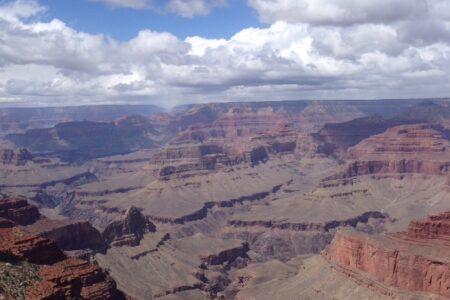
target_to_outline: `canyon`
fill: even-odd
[[[168,111],[153,107],[122,107],[57,108],[0,111],[9,120],[0,133],[0,232],[0,274],[15,274],[11,280],[0,279],[0,294],[18,299],[49,299],[53,297],[75,297],[92,299],[255,299],[448,299],[450,243],[450,101],[443,99],[419,100],[338,101],[301,101],[210,103],[180,106]],[[17,287],[17,279],[26,282],[26,288]]]

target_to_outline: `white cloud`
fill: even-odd
[[[315,23],[276,21],[267,28],[245,28],[229,39],[209,39],[201,37],[188,37],[184,41],[169,33],[143,30],[129,41],[120,42],[103,35],[94,35],[76,31],[58,19],[47,22],[39,21],[39,14],[46,10],[36,2],[23,0],[0,7],[0,102],[19,102],[33,104],[74,104],[128,102],[149,102],[165,105],[202,101],[241,100],[266,100],[310,98],[318,99],[337,98],[368,98],[446,96],[450,88],[450,56],[449,25],[445,16],[437,17],[437,11],[426,9],[427,16],[416,22],[409,18],[416,12],[412,8],[396,21],[380,22],[386,18],[379,17],[377,21],[356,23],[351,26],[334,26]]]
[[[419,18],[427,13],[427,0],[360,0],[356,1],[352,0],[249,0],[249,4],[255,8],[263,22],[271,23],[282,20],[292,23],[307,23],[319,25],[348,25],[362,23],[383,23],[395,21],[401,19]]]

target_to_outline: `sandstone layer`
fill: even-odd
[[[450,262],[449,257],[450,249],[448,225],[450,213],[446,213],[438,216],[433,216],[426,220],[412,222],[407,231],[388,235],[372,236],[354,232],[339,232],[335,237],[329,247],[323,255],[342,272],[358,281],[358,276],[368,276],[388,286],[407,291],[429,293],[445,297],[450,297]]]

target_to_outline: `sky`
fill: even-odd
[[[84,105],[95,104],[154,104],[166,107],[189,103],[232,101],[254,101],[304,99],[316,100],[337,99],[426,98],[450,97],[450,0],[162,0],[0,0],[0,106]]]

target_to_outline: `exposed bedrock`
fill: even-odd
[[[19,188],[22,187],[34,187],[42,189],[45,189],[49,187],[52,187],[58,184],[63,184],[68,186],[72,186],[72,187],[88,183],[97,181],[99,179],[92,173],[88,172],[84,172],[73,176],[68,178],[61,179],[44,182],[39,183],[23,184],[18,183],[16,184],[0,185],[0,187],[14,188],[15,187]]]
[[[93,299],[97,300],[110,299],[125,299],[125,297],[121,292],[117,290],[116,283],[98,267],[86,261],[74,258],[69,258],[48,266],[42,266],[38,271],[41,281],[28,289],[27,294],[27,299]]]
[[[351,231],[342,231],[338,232],[330,245],[323,254],[332,264],[336,265],[337,269],[357,281],[360,277],[369,276],[386,285],[408,291],[430,293],[450,298],[450,263],[449,258],[450,248],[448,231],[449,213],[438,215],[425,220],[411,222],[408,231],[389,235],[378,235],[372,236]]]
[[[234,262],[238,257],[246,258],[247,256],[247,252],[249,251],[249,247],[247,243],[242,243],[242,244],[236,247],[228,249],[226,249],[215,254],[208,255],[201,258],[202,262],[207,265],[215,265],[230,264]]]
[[[19,278],[30,278],[18,286],[10,281],[2,283],[3,288],[7,285],[6,289],[12,295],[1,293],[8,299],[23,299],[18,297],[20,289],[26,289],[24,299],[97,299],[125,299],[123,294],[117,290],[115,282],[98,267],[93,265],[86,261],[67,257],[53,240],[33,234],[12,221],[0,217],[0,262],[6,262],[15,267],[16,271],[8,276],[19,276]],[[74,236],[74,232],[69,232],[68,237]]]
[[[55,242],[46,238],[31,235],[25,232],[13,223],[0,228],[0,260],[23,260],[31,263],[44,264],[53,263],[62,259],[65,257],[62,251],[60,250]],[[2,223],[5,224],[4,220]]]
[[[307,254],[318,253],[326,247],[332,241],[333,234],[328,232],[310,231],[304,231],[300,232],[285,230],[268,230],[262,228],[258,229],[227,227],[223,232],[221,236],[226,239],[239,239],[247,241],[250,249],[260,255],[256,260],[266,261],[272,259],[278,259],[282,261],[286,261],[298,255]]]
[[[104,238],[107,243],[113,246],[119,246],[124,245],[133,246],[138,245],[140,241],[143,237],[145,233],[152,232],[156,232],[156,226],[134,206],[131,206],[126,212],[122,220],[116,221],[108,225],[105,229],[102,234]]]
[[[106,246],[99,232],[88,222],[80,222],[56,220],[51,220],[41,216],[36,206],[29,204],[27,200],[18,198],[7,198],[0,201],[0,217],[11,221],[19,225],[22,225],[25,230],[35,236],[47,238],[54,240],[61,249],[66,250],[91,249],[94,250],[103,250]]]
[[[37,221],[40,217],[40,215],[37,207],[28,203],[25,199],[15,198],[8,198],[0,200],[0,217],[10,220],[20,225],[26,225],[31,224]]]
[[[44,237],[54,240],[62,250],[72,250],[89,249],[97,251],[103,251],[107,246],[102,236],[89,222],[79,221],[81,222],[61,222],[61,224],[55,224],[55,228],[43,229],[38,235]],[[40,227],[38,223],[36,227]],[[38,228],[34,230],[40,231]]]
[[[342,220],[333,220],[328,222],[322,223],[302,223],[276,222],[268,220],[269,221],[251,221],[235,220],[231,220],[227,223],[231,226],[240,227],[263,227],[273,229],[287,230],[298,231],[319,231],[328,232],[339,227],[348,226],[355,227],[359,223],[367,223],[371,219],[384,219],[388,217],[384,214],[376,211],[371,211],[355,217],[350,219]]]
[[[444,133],[428,124],[414,124],[410,125],[403,125],[390,128],[384,132],[370,137],[362,141],[356,145],[348,149],[347,153],[347,157],[353,159],[347,166],[346,170],[341,174],[334,176],[347,178],[362,175],[366,175],[380,173],[402,174],[407,173],[419,173],[429,175],[443,175],[448,174],[450,167],[450,141],[446,138]]]
[[[0,163],[4,165],[11,165],[20,166],[24,165],[29,161],[33,160],[33,156],[27,149],[23,148],[20,148],[15,150],[11,149],[0,149]]]
[[[426,161],[411,159],[402,159],[398,160],[384,160],[362,161],[356,161],[349,164],[345,172],[329,178],[329,179],[342,178],[349,178],[357,176],[381,173],[401,174],[408,173],[419,173],[429,175],[443,175],[447,174],[450,168],[450,162]]]
[[[437,239],[445,241],[450,242],[450,212],[446,212],[441,214],[432,216],[426,219],[420,220],[415,220],[410,223],[407,231],[405,235],[411,238],[422,239]]]
[[[265,198],[271,194],[279,191],[282,185],[276,185],[269,191],[261,192],[233,199],[226,200],[222,201],[212,202],[206,202],[202,208],[190,214],[182,216],[177,218],[173,218],[157,216],[153,216],[149,217],[155,222],[174,224],[182,224],[203,219],[208,215],[208,211],[214,207],[232,207],[238,204],[242,204],[248,201],[250,202],[255,201],[261,200]]]
[[[352,147],[347,150],[347,157],[353,159],[358,159],[370,157],[381,157],[387,155],[398,158],[403,156],[407,158],[418,156],[433,159],[437,159],[448,158],[450,142],[441,128],[433,126],[429,124],[414,124],[410,125],[402,125],[393,127],[388,129],[383,133],[371,136]]]
[[[355,227],[370,231],[374,225],[385,222],[387,216],[379,212],[368,212],[359,216],[345,220],[330,221],[323,223],[288,223],[268,221],[255,221],[233,220],[228,221],[228,225],[222,233],[222,237],[227,238],[238,238],[247,241],[251,249],[261,255],[263,259],[274,258],[282,260],[289,260],[297,255],[306,254],[318,253],[324,249],[332,240],[335,232],[338,228],[345,227]]]

